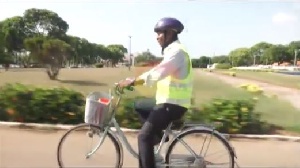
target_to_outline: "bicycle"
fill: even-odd
[[[211,136],[210,141],[214,137],[223,144],[230,156],[229,159],[229,168],[234,168],[236,155],[234,149],[226,138],[221,134],[212,126],[205,125],[201,124],[192,124],[184,123],[181,128],[177,133],[171,129],[174,124],[172,121],[168,126],[164,132],[163,136],[155,152],[155,156],[161,156],[161,151],[165,143],[165,139],[172,134],[173,138],[169,140],[166,150],[165,158],[157,159],[157,165],[162,167],[163,166],[167,168],[174,167],[179,167],[190,166],[200,168],[205,168],[212,163],[204,160],[205,155],[202,158],[201,154],[203,149],[203,146],[198,156],[195,151],[193,151],[189,145],[182,140],[185,136],[198,133],[203,134],[207,134]],[[97,113],[93,114],[92,117],[93,121],[85,121],[85,123],[75,126],[67,131],[62,137],[59,142],[57,150],[57,158],[58,164],[60,168],[65,168],[63,163],[61,150],[63,143],[70,133],[78,129],[84,127],[88,127],[88,136],[92,138],[95,134],[100,136],[102,132],[102,136],[96,147],[92,150],[86,155],[86,159],[90,158],[101,146],[106,138],[106,137],[113,142],[114,148],[116,151],[117,157],[116,162],[114,167],[119,168],[123,166],[123,144],[131,155],[138,159],[138,154],[132,147],[129,143],[124,133],[121,129],[118,123],[115,118],[116,110],[120,102],[125,90],[132,91],[134,90],[133,86],[123,88],[119,87],[116,82],[114,90],[118,98],[116,100],[112,95],[110,91],[108,95],[105,94],[107,99],[111,102],[101,107],[102,109],[101,114]],[[174,147],[178,143],[182,143],[185,148],[191,153],[191,156],[181,155],[172,155],[171,153]],[[86,107],[85,114],[89,113],[88,112],[88,108],[89,104],[87,102]],[[113,126],[117,132],[113,132],[111,128]],[[103,93],[93,92],[98,94],[103,96]],[[170,163],[174,161],[174,165]],[[112,103],[114,99],[116,102]],[[98,96],[95,100],[97,100]]]

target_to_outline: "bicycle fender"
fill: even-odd
[[[175,137],[173,138],[175,139],[182,134],[186,132],[188,132],[194,130],[200,130],[213,131],[214,133],[215,134],[216,134],[223,140],[228,143],[229,146],[232,150],[234,157],[237,158],[237,156],[234,148],[230,142],[231,141],[227,140],[225,136],[218,131],[212,128],[202,125],[194,125],[196,126],[189,127],[183,130]]]

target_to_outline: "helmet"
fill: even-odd
[[[160,19],[157,23],[154,28],[154,32],[164,31],[169,29],[173,30],[178,34],[179,34],[183,31],[184,27],[184,26],[180,21],[175,18],[167,17]]]

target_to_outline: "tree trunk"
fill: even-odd
[[[47,71],[46,69],[49,78],[52,80],[56,80],[59,74],[59,72],[60,68],[58,66],[54,65],[48,65],[47,67]]]

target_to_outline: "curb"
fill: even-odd
[[[44,130],[67,130],[75,126],[75,125],[54,124],[45,124],[31,123],[11,122],[0,122],[0,127],[19,128],[31,129]],[[275,135],[265,135],[247,134],[223,134],[223,136],[227,139],[250,139],[269,140],[286,141],[293,142],[300,142],[300,137],[296,136]],[[121,128],[124,133],[137,133],[140,131],[136,129]],[[115,130],[114,128],[111,130]]]

